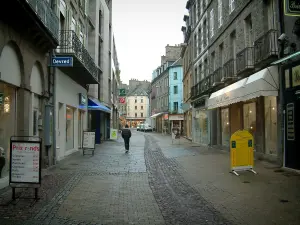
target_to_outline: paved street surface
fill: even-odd
[[[134,224],[141,225],[182,224],[201,225],[253,225],[300,225],[300,176],[291,172],[287,172],[265,162],[257,162],[255,168],[257,175],[247,172],[243,173],[238,177],[229,173],[229,157],[228,153],[191,143],[184,139],[173,144],[170,137],[152,133],[145,133],[135,131],[131,140],[130,152],[126,155],[121,138],[117,141],[109,141],[98,146],[93,157],[88,155],[82,156],[81,152],[72,155],[44,174],[40,191],[40,200],[36,202],[30,199],[23,199],[33,195],[32,190],[24,190],[18,191],[18,196],[23,197],[14,202],[11,201],[11,188],[0,190],[0,225],[9,224],[88,224],[121,225]]]

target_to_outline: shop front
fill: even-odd
[[[205,96],[195,100],[193,103],[194,107],[193,114],[192,126],[193,126],[192,138],[193,142],[201,144],[206,145],[210,144],[210,125],[209,112],[207,109],[207,96]]]
[[[56,156],[58,161],[63,159],[67,156],[79,150],[81,147],[83,131],[87,129],[87,106],[88,102],[87,95],[87,90],[59,70],[57,70],[56,77],[57,82],[56,87],[56,120],[56,146]],[[65,88],[67,85],[69,88]]]
[[[248,130],[254,137],[255,141],[255,155],[260,158],[265,158],[273,161],[277,161],[277,111],[278,81],[278,69],[274,66],[263,70],[247,78],[245,78],[214,93],[210,97],[208,101],[208,108],[213,109],[218,108],[219,127],[216,131],[219,137],[218,144],[229,150],[230,142],[230,138],[233,133],[239,130],[244,129]]]
[[[174,128],[179,128],[180,133],[181,135],[183,134],[184,124],[184,115],[182,114],[171,114],[170,116],[169,114],[170,127],[171,125],[170,130],[172,130]]]
[[[192,110],[189,110],[185,112],[184,115],[183,128],[185,137],[188,139],[192,140]]]
[[[283,91],[284,95],[285,125],[285,137],[284,162],[284,166],[293,169],[300,170],[300,153],[299,149],[300,143],[300,60],[291,64],[284,66],[282,71],[283,75],[283,80],[284,84]]]
[[[16,89],[14,86],[4,83],[0,81],[0,179],[8,176],[9,172],[9,166],[10,144],[10,137],[16,134],[16,129]]]

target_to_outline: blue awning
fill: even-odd
[[[98,100],[94,98],[89,97],[88,100],[88,110],[99,110],[107,113],[111,113],[111,110],[107,107],[100,103],[99,100]]]

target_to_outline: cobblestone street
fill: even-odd
[[[300,176],[284,171],[264,162],[257,162],[255,168],[258,174],[242,173],[240,178],[229,173],[229,157],[227,153],[191,143],[185,139],[181,139],[181,143],[172,144],[170,136],[163,136],[153,133],[134,132],[131,141],[130,152],[126,155],[122,140],[106,142],[97,147],[94,156],[87,155],[83,156],[81,152],[76,153],[64,160],[44,174],[40,191],[40,199],[37,203],[29,199],[20,199],[15,202],[11,202],[11,188],[0,190],[0,224],[101,224],[105,225],[150,224],[156,225],[165,224],[180,224],[211,225],[228,224],[295,225],[300,224]],[[17,193],[23,197],[32,195],[31,190],[25,190]]]

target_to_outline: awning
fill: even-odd
[[[99,102],[100,101],[94,98],[90,97],[88,99],[88,110],[97,110],[102,111],[108,113],[112,112],[111,111],[110,109]]]
[[[162,114],[164,114],[164,112],[159,112],[161,113],[157,113],[151,116],[150,118],[154,118]]]
[[[277,66],[273,66],[262,70],[252,75],[226,87],[218,91],[213,93],[208,100],[208,109],[211,109],[225,106],[239,102],[248,100],[262,96],[278,96],[278,87],[279,89],[278,80],[279,78]]]

